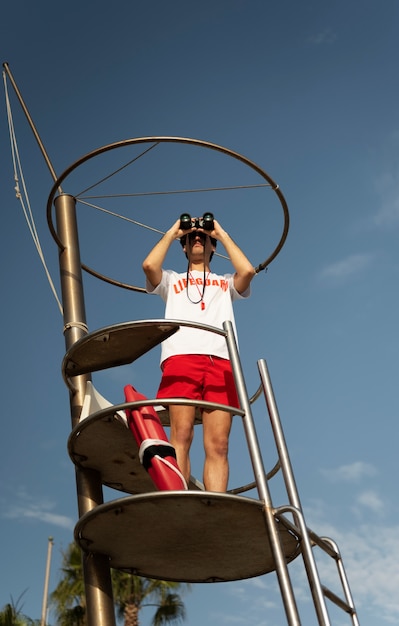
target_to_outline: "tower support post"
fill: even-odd
[[[85,307],[76,211],[76,202],[74,197],[68,194],[61,194],[54,200],[58,238],[63,244],[59,251],[59,261],[64,323],[65,346],[67,350],[77,341],[87,333]],[[115,626],[115,614],[108,556],[88,553],[83,556],[83,570],[86,598],[87,622],[89,626]],[[97,506],[103,503],[103,491],[99,472],[76,467],[76,476],[78,511],[80,517]],[[73,387],[70,391],[70,403],[72,428],[78,423],[82,409],[87,381],[91,378],[87,375],[74,377]]]

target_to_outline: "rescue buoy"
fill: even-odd
[[[187,484],[177,464],[175,449],[170,443],[155,409],[151,405],[130,409],[125,409],[129,427],[139,447],[139,460],[159,490],[188,490]],[[126,402],[132,402],[148,399],[143,395],[130,385],[126,385],[124,389]]]

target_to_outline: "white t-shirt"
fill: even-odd
[[[146,280],[146,289],[148,293],[160,295],[166,304],[165,313],[165,318],[197,322],[223,329],[223,322],[228,320],[232,322],[233,327],[236,332],[232,301],[247,298],[250,294],[250,286],[243,294],[239,294],[235,288],[232,274],[220,275],[210,272],[205,274],[205,291],[203,286],[204,278],[203,271],[194,270],[190,271],[187,290],[187,274],[174,272],[173,270],[162,270],[162,279],[157,287],[153,288],[150,282]],[[208,331],[186,327],[181,327],[176,333],[161,343],[161,363],[171,356],[182,354],[206,354],[228,359],[229,357],[225,337]],[[201,306],[201,297],[203,293],[203,300],[204,306]]]

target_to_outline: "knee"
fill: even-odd
[[[227,458],[229,445],[228,444],[228,437],[220,436],[218,437],[214,437],[208,441],[204,442],[205,451],[208,456],[223,458]]]
[[[188,449],[191,445],[193,438],[193,429],[185,426],[171,427],[171,439],[174,444]]]

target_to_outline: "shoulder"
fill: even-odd
[[[167,269],[162,268],[161,280],[157,286],[153,287],[147,278],[146,285],[146,291],[151,294],[157,294],[162,295],[166,293],[169,289],[172,284],[176,282],[183,277],[185,277],[185,274],[179,273],[173,270]]]

